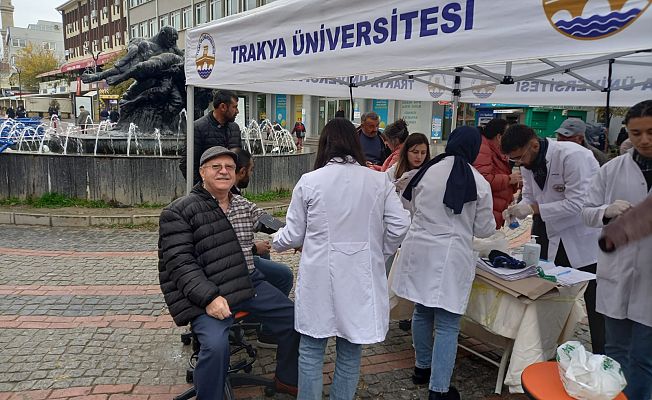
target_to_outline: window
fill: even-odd
[[[138,25],[132,25],[130,28],[130,37],[133,38],[137,38],[138,36]]]
[[[211,0],[210,3],[210,20],[215,20],[223,17],[222,7],[222,3],[221,0]]]
[[[188,7],[183,9],[182,14],[182,29],[184,29],[192,27],[192,11],[190,7]]]
[[[225,0],[225,7],[226,15],[230,15],[237,14],[238,12],[238,4],[239,0]]]
[[[202,2],[203,3],[196,4],[195,7],[195,21],[196,25],[198,25],[207,22],[206,13],[206,3]]]
[[[159,24],[160,28],[162,28],[169,25],[169,18],[167,14],[159,17]]]
[[[15,47],[26,47],[27,45],[27,43],[25,39],[17,38],[13,38],[12,41],[12,46]]]
[[[258,5],[258,1],[256,0],[243,0],[243,11],[245,11],[253,9],[257,7]]]
[[[56,42],[43,42],[42,45],[45,50],[49,50],[54,51],[56,50]]]
[[[156,19],[150,19],[148,23],[149,23],[149,36],[151,37],[157,34],[157,32]]]
[[[176,29],[178,30],[181,29],[181,12],[177,10],[177,11],[172,12],[170,15],[170,25]]]
[[[148,37],[147,27],[147,23],[145,22],[141,22],[139,25],[138,34],[139,32],[139,37],[144,38]]]

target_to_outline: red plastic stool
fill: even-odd
[[[521,378],[522,387],[529,398],[536,400],[573,400],[574,398],[569,396],[566,392],[561,381],[559,374],[557,363],[553,362],[542,362],[533,364],[527,367],[523,372]],[[628,400],[622,392],[613,400]]]

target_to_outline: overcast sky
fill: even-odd
[[[63,4],[67,1],[65,0],[11,0],[14,7],[14,26],[25,28],[32,23],[36,23],[39,19],[44,20],[55,21],[62,22],[61,14],[55,8]]]

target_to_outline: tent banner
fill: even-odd
[[[589,55],[649,48],[652,34],[652,13],[649,0],[594,0],[586,1],[564,0],[525,0],[505,2],[466,0],[406,0],[399,2],[384,0],[278,0],[267,5],[196,27],[186,33],[185,71],[187,84],[205,87],[299,80],[320,77],[362,76],[397,71],[420,71],[469,65],[573,55]]]
[[[469,103],[513,103],[534,105],[605,106],[607,93],[602,90],[608,85],[608,60],[600,64],[575,70],[572,75],[566,72],[553,74],[516,82],[508,85],[485,79],[461,78],[461,101]],[[452,101],[453,76],[444,74],[426,74],[415,80],[405,74],[381,80],[376,80],[383,74],[353,76],[351,80],[355,85],[353,92],[354,98],[406,100],[423,101]],[[652,67],[641,66],[640,62],[652,64],[652,56],[635,55],[619,59],[625,62],[634,62],[638,64],[625,64],[616,62],[612,67],[612,80],[611,105],[628,107],[643,100],[652,98]],[[337,78],[313,78],[297,81],[261,83],[244,85],[221,85],[219,88],[266,93],[273,93],[281,90],[288,94],[307,94],[326,97],[349,98],[349,77]],[[525,62],[513,65],[513,73],[517,76],[548,68],[544,63]],[[585,59],[575,59],[554,60],[559,63],[576,63]],[[580,76],[586,81],[593,83],[593,87],[575,76]]]

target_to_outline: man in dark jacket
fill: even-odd
[[[199,157],[209,148],[215,146],[221,146],[229,149],[242,148],[240,127],[234,122],[236,117],[239,112],[238,107],[238,97],[234,92],[228,91],[219,91],[214,94],[213,103],[214,108],[212,112],[200,118],[194,122],[194,173],[193,184],[200,182],[199,169]],[[184,148],[181,153],[182,157],[180,165],[181,172],[186,180],[186,152]]]
[[[175,201],[164,209],[160,217],[159,254],[159,278],[162,291],[172,317],[177,325],[182,326],[190,322],[200,344],[200,353],[194,373],[194,381],[197,391],[197,398],[204,400],[222,400],[225,380],[227,374],[230,355],[228,337],[234,314],[239,311],[247,311],[258,318],[276,336],[278,343],[275,380],[277,392],[296,394],[298,379],[298,354],[299,336],[294,329],[294,307],[292,302],[277,289],[264,280],[262,274],[252,269],[250,273],[235,231],[226,216],[231,200],[230,189],[235,184],[236,154],[222,147],[215,146],[205,151],[199,159],[201,182],[195,186],[190,194]]]
[[[361,146],[367,162],[367,166],[378,165],[382,165],[389,154],[389,152],[379,132],[380,117],[374,112],[369,112],[361,116],[361,124],[358,130],[359,137]]]

